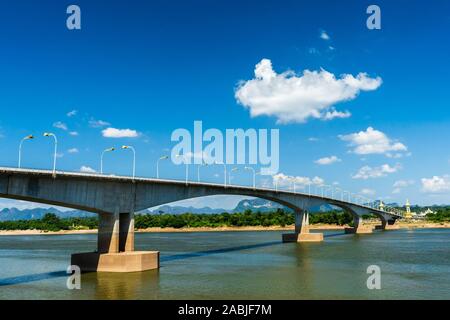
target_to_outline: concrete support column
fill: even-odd
[[[118,210],[114,213],[105,213],[99,214],[98,242],[98,253],[119,253],[119,215]]]
[[[354,215],[353,213],[353,222],[354,226],[353,227],[345,228],[345,233],[352,234],[366,234],[374,232],[372,226],[364,225],[363,224],[363,218],[359,215],[355,213]]]
[[[119,236],[119,252],[127,252],[134,251],[134,213],[121,213],[119,221],[120,226],[119,227],[120,231]]]
[[[374,226],[376,230],[395,230],[399,229],[398,225],[394,225],[396,220],[394,219],[390,219],[386,217],[380,215],[381,225]]]
[[[295,214],[295,233],[289,234],[283,234],[282,236],[283,242],[318,242],[323,241],[323,233],[310,233],[309,226],[309,212],[305,210],[296,210],[294,214]]]

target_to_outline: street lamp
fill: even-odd
[[[101,155],[100,171],[100,174],[103,174],[103,157],[106,152],[111,152],[115,150],[115,148],[113,147],[109,148],[108,148],[104,150],[103,151]]]
[[[223,165],[224,169],[224,186],[226,189],[227,185],[227,175],[226,164],[222,162],[218,163],[220,162],[214,162],[214,164],[219,165]]]
[[[233,171],[234,172],[238,170],[237,166],[236,168],[235,166],[234,169],[233,167],[229,173],[229,177],[228,180],[230,186],[231,184],[231,177],[232,179],[231,175]]]
[[[182,157],[185,164],[186,171],[184,172],[186,172],[185,181],[186,185],[188,185],[188,177],[189,173],[188,168],[188,164],[185,156],[183,155],[178,154],[178,155],[175,156],[178,157]]]
[[[21,153],[22,145],[25,140],[29,140],[34,139],[34,136],[33,135],[29,135],[25,137],[24,137],[21,141],[19,145],[19,150],[18,165],[19,170],[21,167]]]
[[[256,189],[256,173],[254,169],[255,168],[249,167],[245,167],[244,170],[251,170],[253,174],[253,189]]]
[[[122,149],[129,149],[133,151],[133,181],[135,178],[135,170],[136,158],[136,154],[135,150],[133,146],[128,146],[124,145],[123,144]]]
[[[169,158],[168,156],[162,156],[157,160],[156,167],[156,174],[158,180],[159,178],[159,161],[161,160],[165,160]]]
[[[54,153],[53,170],[53,176],[57,175],[56,174],[56,167],[57,149],[57,138],[55,134],[46,132],[46,133],[43,134],[43,136],[48,137],[53,137],[54,139]]]

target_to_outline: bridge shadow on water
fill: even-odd
[[[50,279],[55,278],[66,277],[69,275],[64,271],[53,271],[55,272],[51,272],[35,274],[25,275],[14,277],[0,279],[0,287],[2,286],[6,286],[33,282]]]
[[[283,241],[271,241],[269,242],[246,245],[217,249],[193,252],[190,252],[160,257],[160,263],[201,257],[212,255],[245,250],[261,248],[283,244]],[[0,287],[4,286],[8,286],[21,284],[57,278],[68,277],[69,275],[64,271],[54,271],[52,272],[40,273],[0,279]],[[327,238],[345,235],[345,233],[324,234],[324,238]]]

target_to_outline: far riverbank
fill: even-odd
[[[156,227],[136,230],[136,232],[141,233],[185,232],[222,232],[237,231],[235,232],[244,231],[291,231],[294,229],[294,225],[288,226],[268,226],[270,227],[256,226],[230,227],[226,226],[213,228],[211,227],[201,227],[195,228],[191,227],[185,228],[164,228]],[[53,231],[31,230],[0,230],[0,236],[5,235],[57,235],[80,234],[96,234],[98,230],[94,229],[88,230],[67,230]],[[402,221],[395,224],[400,228],[450,228],[450,222],[441,223],[406,221]],[[310,230],[342,230],[349,226],[343,226],[332,224],[315,224],[310,226]],[[369,222],[366,224],[375,226],[379,224],[378,222]]]

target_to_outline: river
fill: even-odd
[[[70,253],[95,251],[96,245],[96,235],[66,235],[0,236],[0,299],[450,299],[450,229],[426,229],[402,230],[376,232],[370,235],[346,235],[339,231],[326,231],[324,243],[282,244],[279,231],[179,233],[136,233],[136,250],[161,250],[161,269],[146,272],[125,274],[97,273],[82,274],[80,290],[69,290],[66,285],[67,277],[65,271],[70,261]],[[371,265],[379,266],[381,271],[381,289],[368,290],[366,282],[369,275],[366,269]]]

